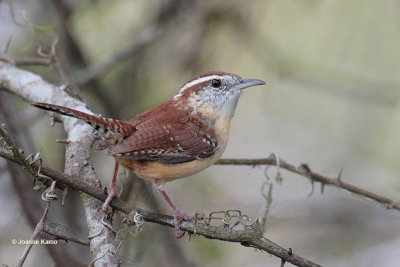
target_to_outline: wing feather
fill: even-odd
[[[133,134],[114,147],[109,153],[115,157],[120,157],[129,158],[135,160],[157,160],[164,163],[173,164],[192,161],[197,158],[206,158],[212,156],[215,152],[218,146],[216,140],[211,138],[205,129],[201,129],[197,124],[188,122],[184,123],[176,123],[162,124],[155,122],[148,121],[136,127],[137,131]]]

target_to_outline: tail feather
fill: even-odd
[[[46,103],[35,102],[30,104],[34,106],[44,110],[51,111],[64,115],[80,119],[86,122],[94,128],[100,133],[105,135],[110,134],[109,131],[113,133],[121,135],[125,137],[130,135],[137,129],[133,126],[127,122],[119,120],[107,118],[104,118],[88,114],[80,111],[65,107]]]

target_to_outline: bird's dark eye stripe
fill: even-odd
[[[212,87],[217,88],[219,88],[221,85],[221,81],[217,79],[213,79],[211,82]]]

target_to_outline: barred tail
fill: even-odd
[[[107,118],[103,118],[85,113],[80,111],[65,107],[46,103],[35,102],[30,104],[34,106],[44,110],[51,111],[64,115],[77,118],[85,121],[94,128],[100,133],[109,134],[108,131],[118,134],[122,135],[124,137],[131,135],[135,131],[135,127],[127,122],[119,120]]]

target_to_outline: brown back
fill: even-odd
[[[206,158],[212,156],[215,152],[218,146],[213,130],[211,127],[212,123],[205,118],[198,115],[194,116],[189,107],[179,108],[173,99],[155,108],[140,114],[129,122],[136,130],[132,135],[126,138],[110,150],[110,154],[116,157],[122,157],[137,160],[155,160],[171,164],[191,161],[197,158]]]

